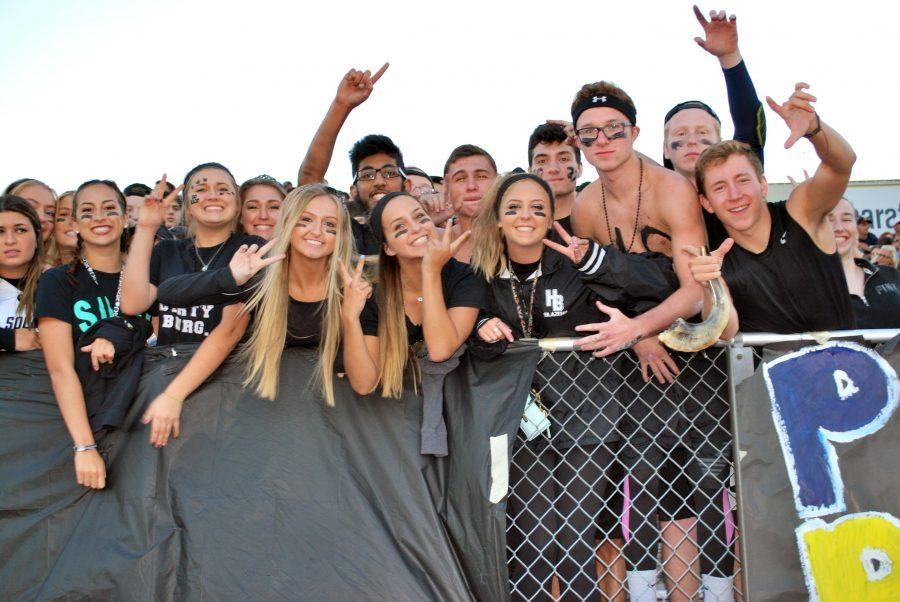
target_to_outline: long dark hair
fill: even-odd
[[[124,216],[127,210],[125,198],[122,192],[114,181],[108,180],[93,179],[85,182],[78,186],[74,194],[72,211],[73,219],[77,220],[77,209],[80,195],[86,188],[97,185],[105,186],[113,191],[119,204]],[[77,241],[75,250],[67,271],[68,278],[72,284],[77,285],[78,283],[75,274],[77,268],[81,261],[81,254],[83,246],[83,240],[79,232],[76,236]],[[122,237],[120,244],[120,251],[124,248],[127,235],[127,229],[123,227]]]
[[[36,211],[25,199],[14,195],[1,195],[0,200],[0,212],[16,212],[26,217],[31,225],[35,236],[35,249],[26,273],[20,283],[21,294],[17,308],[17,313],[24,311],[24,317],[29,324],[33,320],[35,295],[39,278],[42,272],[43,264],[40,221]]]

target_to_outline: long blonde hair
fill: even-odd
[[[280,210],[275,235],[279,239],[270,254],[287,254],[287,258],[268,267],[260,284],[249,300],[244,311],[256,310],[253,330],[248,342],[240,353],[240,359],[247,364],[245,387],[255,383],[255,392],[263,398],[274,399],[278,390],[279,370],[287,333],[287,318],[289,307],[289,277],[291,256],[291,235],[303,212],[314,198],[325,196],[333,200],[338,210],[338,225],[334,251],[329,260],[323,320],[323,335],[320,341],[317,369],[317,378],[327,405],[334,406],[333,368],[342,337],[341,320],[342,288],[338,260],[342,260],[346,266],[352,266],[354,248],[348,215],[341,202],[329,193],[322,184],[310,184],[295,189],[285,198]]]
[[[499,212],[503,197],[510,187],[518,181],[532,180],[541,184],[549,198],[551,219],[555,209],[555,202],[552,191],[546,183],[536,175],[509,172],[496,179],[484,196],[482,202],[482,209],[475,221],[472,238],[476,241],[470,265],[476,273],[482,274],[489,283],[507,267],[506,249],[505,242],[499,226]]]

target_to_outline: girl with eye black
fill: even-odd
[[[491,287],[486,308],[479,317],[477,335],[471,341],[473,353],[484,355],[502,353],[514,339],[575,336],[575,326],[600,319],[629,320],[620,310],[642,312],[663,300],[679,285],[670,263],[622,253],[613,246],[602,248],[594,242],[569,236],[557,223],[555,228],[565,245],[547,239],[553,226],[554,202],[552,191],[544,179],[532,174],[508,174],[498,179],[485,196],[483,208],[474,225],[476,245],[471,264]],[[585,600],[599,596],[595,566],[595,539],[597,520],[607,498],[607,471],[613,462],[619,406],[613,394],[622,383],[607,361],[595,359],[586,363],[571,355],[551,378],[546,390],[562,392],[551,408],[552,442],[521,442],[512,453],[538,457],[527,474],[516,474],[516,463],[512,467],[509,507],[511,522],[509,533],[516,560],[510,568],[516,594],[527,600],[550,595],[552,575],[558,574],[562,596],[574,594]],[[537,372],[538,381],[548,378]]]
[[[413,196],[404,192],[394,192],[382,197],[371,211],[370,226],[379,247],[379,270],[375,298],[364,304],[345,301],[344,318],[345,364],[357,366],[359,381],[380,384],[383,397],[398,397],[402,394],[404,377],[407,366],[416,362],[410,350],[423,342],[431,360],[439,363],[450,358],[470,334],[484,300],[484,283],[466,266],[451,257],[470,234],[466,233],[451,242],[449,228],[439,234],[427,212]]]
[[[37,286],[43,267],[42,263],[40,237],[41,228],[38,215],[28,202],[21,198],[11,195],[2,195],[0,199],[0,350],[11,352],[40,349],[40,342],[35,328],[34,306]]]
[[[182,372],[150,405],[143,419],[152,424],[150,441],[155,446],[165,445],[171,432],[178,436],[178,419],[184,399],[218,367],[243,334],[247,319],[239,317],[241,306],[218,303],[191,303],[175,294],[170,299],[158,294],[157,288],[170,277],[207,271],[228,265],[235,252],[244,244],[263,244],[262,238],[236,233],[240,215],[238,188],[230,171],[219,163],[204,163],[187,172],[183,184],[164,196],[166,177],[162,178],[153,194],[145,198],[129,251],[129,263],[122,280],[122,310],[127,313],[143,312],[155,306],[158,319],[157,344],[202,343]],[[187,200],[185,219],[191,236],[180,240],[163,240],[154,246],[155,233],[164,222],[168,206],[175,201],[182,189]]]
[[[74,443],[76,476],[79,484],[97,489],[105,487],[105,466],[99,454],[89,420],[84,392],[75,367],[76,344],[81,335],[101,320],[124,313],[120,306],[123,255],[121,250],[122,236],[125,225],[125,198],[114,182],[94,180],[83,183],[76,191],[72,200],[78,237],[72,263],[47,270],[42,276],[38,285],[35,313],[39,326],[43,350],[55,395],[64,421]],[[96,338],[91,345],[81,348],[80,352],[90,353],[94,370],[98,370],[100,364],[112,363],[116,351],[108,339]]]

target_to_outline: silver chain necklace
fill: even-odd
[[[121,277],[124,266],[123,264],[119,272],[118,277],[117,288],[114,307],[113,310],[113,317],[119,316],[121,289]],[[99,287],[98,279],[95,272],[86,259],[83,256],[80,261],[89,274],[95,286]]]
[[[210,260],[208,262],[204,262],[201,257],[199,253],[198,248],[195,242],[194,247],[195,254],[198,260],[202,267],[201,270],[202,272],[206,272],[210,266],[214,261],[224,246],[227,242],[227,239],[220,244]]]

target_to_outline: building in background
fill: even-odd
[[[870,231],[878,235],[884,232],[892,230],[894,223],[900,220],[900,180],[875,180],[873,181],[851,181],[845,195],[850,200],[861,215],[871,220]],[[768,200],[773,202],[787,199],[792,185],[788,183],[778,183],[770,182]]]

